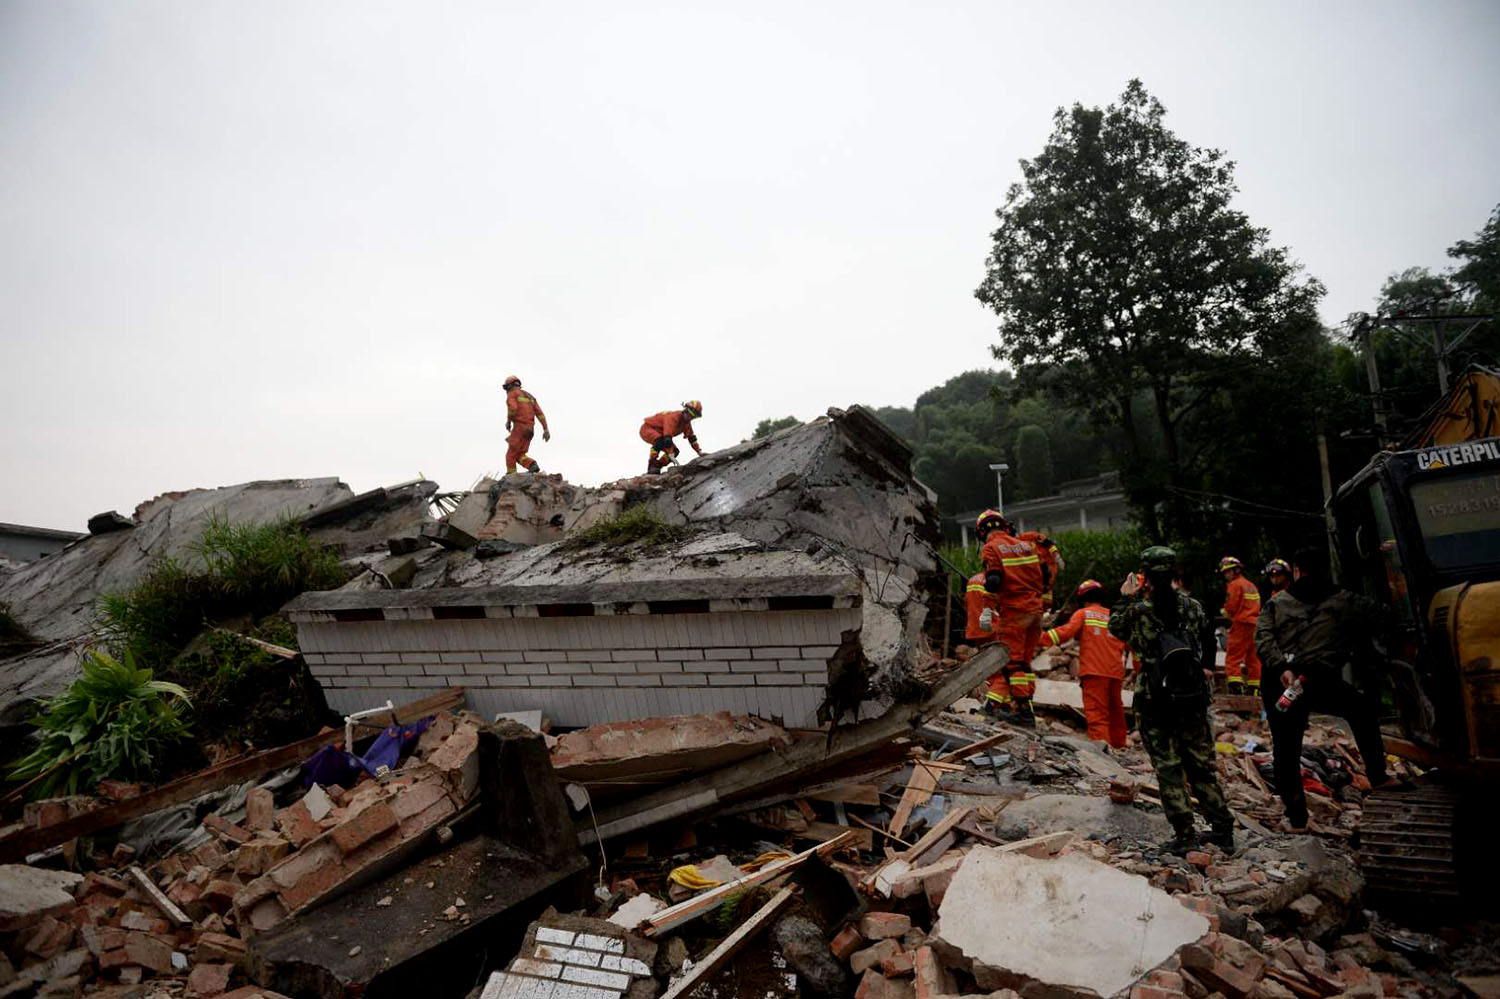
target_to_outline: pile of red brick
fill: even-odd
[[[276,996],[254,985],[231,990],[232,981],[243,978],[247,938],[296,912],[337,895],[347,882],[365,869],[415,849],[468,805],[478,786],[477,716],[441,714],[424,733],[410,761],[380,780],[364,777],[351,789],[313,787],[300,798],[277,811],[271,791],[258,787],[249,793],[244,820],[236,824],[214,813],[203,821],[210,838],[141,869],[127,866],[80,875],[13,865],[1,868],[0,915],[0,995],[36,989],[48,999],[72,999],[85,993],[105,998],[134,996],[143,980],[178,979],[187,998]],[[133,851],[122,849],[115,856],[127,864]]]

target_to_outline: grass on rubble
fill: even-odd
[[[141,581],[129,590],[105,595],[99,605],[100,621],[114,648],[130,650],[140,661],[156,664],[171,662],[202,630],[207,623],[245,614],[255,619],[270,614],[299,592],[336,588],[346,580],[336,552],[318,546],[291,520],[260,524],[231,522],[215,518],[190,547],[192,558],[185,563],[167,557],[152,564]]]
[[[565,548],[574,549],[597,544],[615,547],[636,543],[646,546],[666,544],[683,539],[691,533],[687,527],[668,523],[653,509],[643,504],[628,508],[612,518],[602,521],[569,537],[565,543]]]

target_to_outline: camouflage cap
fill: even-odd
[[[1169,546],[1155,545],[1144,549],[1141,553],[1141,563],[1143,568],[1147,570],[1169,570],[1175,567],[1177,560],[1176,554]]]

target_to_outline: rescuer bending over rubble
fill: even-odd
[[[534,435],[534,425],[539,419],[543,429],[543,441],[550,441],[550,433],[545,415],[535,397],[522,389],[520,378],[512,374],[505,381],[507,413],[506,428],[510,433],[507,439],[506,474],[514,474],[517,470],[518,464],[534,474],[540,471],[539,464],[526,453]]]
[[[703,409],[701,401],[691,400],[683,403],[680,410],[663,411],[645,418],[640,430],[640,437],[653,446],[648,461],[647,474],[658,475],[666,465],[675,460],[680,451],[672,439],[681,433],[699,456],[703,453],[692,427],[692,421],[702,416]]]
[[[1041,559],[1032,543],[1015,537],[1011,526],[999,511],[991,509],[981,513],[976,523],[976,534],[980,538],[985,590],[994,596],[998,611],[992,616],[998,620],[997,637],[1010,654],[1004,667],[990,678],[985,707],[1018,724],[1035,725],[1032,703],[1036,678],[1031,666],[1040,637],[1043,596],[1050,584],[1050,568]]]
[[[1088,738],[1106,742],[1116,750],[1125,746],[1127,731],[1122,695],[1127,650],[1124,643],[1109,633],[1110,609],[1103,605],[1104,587],[1100,582],[1090,579],[1082,582],[1075,593],[1083,605],[1063,624],[1043,632],[1040,643],[1043,648],[1059,646],[1076,639],[1079,646],[1079,674]]]
[[[1173,587],[1176,552],[1164,546],[1151,546],[1142,552],[1142,575],[1127,575],[1107,625],[1110,634],[1126,643],[1141,663],[1132,702],[1142,740],[1156,772],[1163,809],[1176,834],[1164,847],[1171,852],[1184,853],[1197,845],[1189,787],[1212,831],[1207,841],[1227,851],[1234,850],[1233,831],[1234,822],[1216,775],[1214,741],[1206,712],[1211,698],[1207,678],[1212,672],[1214,649],[1210,623],[1200,603]]]

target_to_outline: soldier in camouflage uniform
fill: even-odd
[[[1195,652],[1211,671],[1215,647],[1209,620],[1198,601],[1172,588],[1175,553],[1165,546],[1152,546],[1141,553],[1144,583],[1133,573],[1121,588],[1122,597],[1111,612],[1109,632],[1126,643],[1139,659],[1140,667],[1135,686],[1133,708],[1142,740],[1156,771],[1163,808],[1177,835],[1165,847],[1179,853],[1198,845],[1188,786],[1212,831],[1207,841],[1231,852],[1234,848],[1232,817],[1216,776],[1214,742],[1207,716],[1209,693],[1206,677],[1202,681],[1202,696],[1168,698],[1158,691],[1153,699],[1152,682],[1160,656],[1158,638],[1163,632],[1186,633],[1196,645]]]

